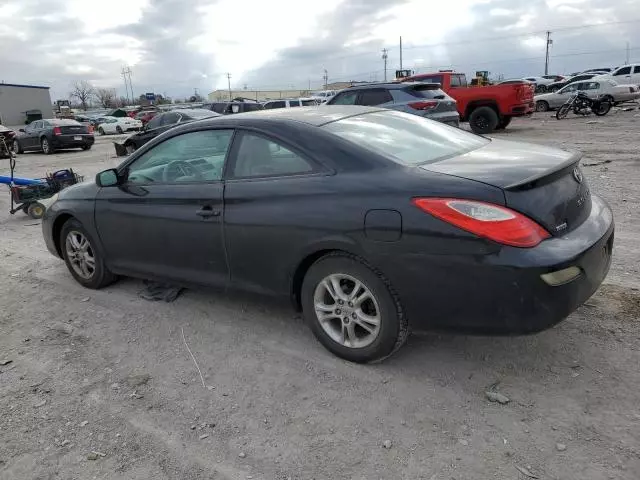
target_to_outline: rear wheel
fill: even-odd
[[[128,143],[125,147],[127,155],[131,155],[136,149],[134,144],[130,143]]]
[[[70,219],[63,226],[61,231],[60,242],[62,255],[68,269],[76,281],[85,287],[93,289],[98,289],[106,286],[114,282],[117,278],[106,267],[102,256],[95,248],[95,242],[81,223],[74,219]]]
[[[84,150],[89,150],[91,149],[91,145],[85,145],[81,147],[83,151]]]
[[[116,132],[119,134],[123,134],[123,131],[121,127],[119,126],[116,127]]]
[[[12,148],[13,148],[13,152],[17,154],[21,154],[25,152],[17,139],[15,140],[14,140]]]
[[[356,257],[340,253],[326,255],[311,266],[304,279],[301,292],[301,300],[305,319],[317,339],[330,351],[340,357],[353,362],[364,363],[383,359],[389,356],[402,346],[408,336],[408,323],[404,315],[398,298],[388,281],[379,273]]]
[[[101,135],[105,135],[105,132],[103,128],[101,127],[98,128],[98,133]]]
[[[608,114],[612,107],[613,102],[613,98],[610,96],[605,96],[601,101],[598,108],[592,110],[598,116],[603,116],[607,114]]]
[[[49,141],[45,136],[41,140],[41,147],[44,154],[48,155],[53,153],[53,149]]]
[[[512,117],[508,116],[505,116],[500,118],[499,122],[496,128],[496,130],[500,130],[504,129],[511,123]]]
[[[537,102],[536,103],[536,111],[539,112],[545,112],[549,110],[549,106],[548,102],[542,100]]]
[[[498,115],[494,109],[487,106],[479,107],[472,111],[469,117],[469,123],[471,128],[474,133],[483,134],[488,134],[495,130],[499,121]]]

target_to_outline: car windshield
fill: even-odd
[[[434,162],[449,157],[460,155],[479,148],[487,144],[490,140],[441,123],[410,114],[389,111],[371,113],[349,117],[327,124],[323,128],[337,135],[375,152],[384,154],[394,161],[404,165],[417,165]]]

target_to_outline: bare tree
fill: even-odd
[[[95,96],[103,108],[110,108],[115,106],[116,100],[116,93],[115,89],[107,88],[97,88],[95,91]]]
[[[72,98],[76,98],[80,102],[82,109],[86,111],[90,100],[93,95],[95,91],[93,86],[88,82],[83,80],[81,81],[76,81],[72,86],[72,90],[69,95]]]

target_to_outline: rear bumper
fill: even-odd
[[[525,249],[510,247],[500,247],[484,256],[412,255],[389,257],[387,265],[380,265],[396,289],[413,329],[420,330],[452,330],[471,333],[520,334],[537,332],[553,326],[565,318],[589,298],[601,284],[609,270],[613,243],[614,225],[612,211],[600,197],[593,196],[592,213],[580,227],[564,236],[545,240],[535,248]],[[572,266],[580,268],[580,275],[570,282],[557,286],[550,286],[540,276]]]
[[[56,148],[77,148],[85,146],[91,146],[95,141],[93,134],[81,134],[79,135],[56,135],[51,137],[51,145]]]
[[[535,109],[535,101],[530,102],[516,105],[511,107],[509,115],[512,116],[524,116],[529,115],[533,113]]]
[[[459,126],[460,121],[460,117],[457,111],[445,112],[440,112],[429,114],[427,110],[424,115],[424,117],[433,120],[440,122],[457,127]]]

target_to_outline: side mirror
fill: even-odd
[[[25,129],[23,128],[21,128],[20,127],[19,132],[25,133]]]
[[[116,169],[110,169],[101,172],[96,175],[96,184],[100,187],[106,187],[115,186],[119,184],[120,180],[118,176],[118,173]]]

